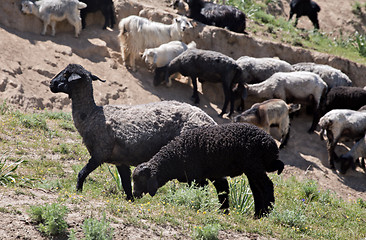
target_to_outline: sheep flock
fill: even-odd
[[[221,52],[203,48],[192,39],[193,29],[199,24],[205,24],[231,31],[244,37],[248,36],[246,15],[238,9],[227,5],[200,0],[177,0],[172,2],[171,7],[186,8],[181,14],[170,14],[169,21],[159,22],[140,15],[116,16],[112,0],[42,0],[36,1],[22,0],[20,9],[23,13],[32,14],[43,22],[42,36],[46,34],[48,24],[52,29],[52,38],[56,38],[56,23],[66,19],[75,29],[75,37],[83,37],[82,29],[88,28],[86,15],[100,10],[104,17],[103,30],[117,32],[116,40],[120,45],[120,59],[123,66],[133,74],[138,74],[141,69],[149,71],[152,88],[158,92],[168,89],[174,91],[174,79],[187,77],[191,79],[193,93],[191,99],[186,100],[192,104],[166,100],[140,105],[96,105],[93,94],[93,81],[105,81],[93,74],[93,69],[86,69],[78,63],[71,63],[51,79],[50,90],[54,93],[66,93],[71,100],[74,124],[90,154],[90,160],[78,174],[76,189],[82,191],[85,179],[103,163],[115,164],[119,173],[126,198],[131,201],[146,194],[154,196],[165,183],[174,179],[182,182],[207,184],[207,180],[212,181],[217,191],[221,208],[227,212],[229,205],[228,197],[229,191],[227,178],[246,174],[254,195],[255,217],[262,217],[269,213],[275,203],[275,188],[267,173],[276,171],[279,175],[286,167],[286,162],[280,159],[280,153],[297,135],[290,136],[290,119],[311,116],[313,120],[309,130],[299,134],[319,134],[321,139],[325,140],[328,156],[327,167],[342,174],[355,167],[359,159],[366,157],[365,148],[366,114],[362,106],[366,105],[366,90],[359,86],[355,86],[346,74],[328,65],[305,62],[290,63],[277,58],[267,57],[242,56],[236,59]],[[217,115],[225,123],[219,123],[201,108],[198,86],[212,83],[219,85],[224,97],[221,112]],[[290,19],[296,14],[296,24],[300,16],[308,16],[316,29],[320,29],[317,15],[321,10],[314,1],[293,1],[291,5]],[[349,142],[347,152],[337,157],[335,149],[340,142]],[[280,139],[274,134],[270,127],[279,127]],[[360,167],[365,170],[364,160]],[[130,166],[136,167],[132,174]],[[230,102],[230,110],[225,112]],[[134,184],[132,189],[131,176]]]

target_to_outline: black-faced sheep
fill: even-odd
[[[324,99],[321,104],[317,122],[318,122],[321,117],[328,112],[334,109],[344,109],[359,110],[362,106],[366,105],[366,90],[362,88],[358,87],[353,87],[340,86],[331,88]]]
[[[284,101],[280,99],[271,99],[263,102],[254,104],[252,107],[239,115],[235,117],[234,122],[245,122],[253,124],[261,128],[269,134],[270,134],[270,126],[277,126],[280,131],[281,137],[280,143],[280,148],[282,148],[286,145],[290,135],[290,125],[289,114],[300,110],[301,104],[288,104]]]
[[[151,21],[145,18],[134,15],[132,15],[122,19],[119,23],[119,28],[120,32],[118,36],[120,41],[122,57],[123,62],[127,65],[127,61],[129,58],[129,65],[134,72],[136,70],[135,63],[136,58],[141,53],[143,53],[146,48],[152,48],[160,46],[162,44],[175,40],[181,40],[183,36],[183,32],[188,28],[193,28],[192,24],[188,21],[186,17],[178,17],[174,19],[172,24],[165,24]]]
[[[312,72],[317,74],[326,82],[328,86],[328,90],[329,90],[334,87],[341,86],[350,86],[352,85],[352,81],[350,80],[348,76],[339,70],[328,65],[318,64],[310,62],[302,62],[304,63],[299,63],[292,65],[293,69],[296,71],[307,71]]]
[[[246,83],[250,83],[250,84],[262,82],[270,77],[275,73],[280,72],[290,72],[294,71],[293,67],[285,61],[273,58],[256,58],[247,56],[243,56],[236,60],[237,64],[241,67],[243,71],[249,73],[246,79]]]
[[[231,116],[234,110],[234,100],[232,90],[236,83],[243,83],[245,82],[243,73],[241,69],[233,59],[221,53],[213,51],[197,49],[193,49],[184,52],[175,58],[166,66],[155,69],[154,84],[155,86],[164,81],[167,83],[169,82],[169,76],[178,72],[183,75],[191,77],[193,86],[193,93],[192,98],[196,104],[200,101],[197,89],[197,78],[204,79],[205,81],[216,82],[222,82],[225,98],[224,104],[220,116],[223,116],[226,112],[227,106],[230,100],[230,111],[229,116]]]
[[[246,17],[244,13],[238,9],[232,6],[226,5],[221,5],[201,0],[186,0],[189,7],[189,12],[188,17],[189,17],[204,24],[211,25],[219,27],[226,28],[229,30],[239,33],[245,33],[246,23]]]
[[[303,16],[308,16],[311,21],[313,24],[315,29],[319,29],[318,13],[321,10],[318,4],[313,1],[309,0],[291,0],[290,5],[290,10],[289,19],[290,21],[294,14],[296,14],[295,26],[297,25],[298,21],[299,18]]]
[[[335,109],[327,113],[320,119],[319,124],[321,129],[320,134],[321,140],[325,131],[326,132],[327,140],[328,161],[329,161],[330,168],[335,169],[334,162],[336,155],[334,151],[336,146],[339,141],[352,141],[361,139],[365,135],[366,127],[366,111],[357,111],[346,109]]]
[[[35,2],[28,0],[23,0],[21,4],[22,8],[21,9],[23,13],[28,14],[32,14],[40,18],[43,22],[43,29],[41,33],[42,35],[46,35],[47,27],[50,24],[52,28],[52,36],[55,36],[56,31],[55,28],[57,22],[67,19],[70,24],[74,26],[75,30],[75,37],[79,36],[81,29],[81,20],[79,10],[87,7],[86,4],[77,0],[65,0],[61,1],[55,0],[40,0]]]
[[[319,107],[321,102],[324,98],[327,91],[327,85],[317,74],[309,72],[280,72],[274,74],[266,80],[260,83],[247,85],[247,96],[261,99],[269,99],[276,98],[281,99],[287,102],[299,102],[304,103],[308,106],[310,102],[313,109],[313,122],[308,132],[311,133],[315,130],[318,122]]]
[[[359,164],[364,171],[365,171],[365,163],[364,159],[366,156],[366,135],[354,144],[350,151],[346,153],[341,155],[339,159],[341,163],[340,172],[344,174],[345,174],[350,167],[355,167],[355,162],[357,162],[359,158],[362,158],[362,160]]]
[[[75,64],[70,64],[52,79],[50,86],[51,91],[55,93],[62,92],[68,94],[72,101],[72,113],[75,126],[79,132],[91,156],[88,163],[78,174],[77,186],[77,190],[82,190],[84,180],[90,173],[103,163],[108,163],[115,164],[121,177],[124,190],[129,200],[133,198],[130,178],[131,176],[130,165],[135,166],[143,162],[147,161],[165,145],[176,136],[189,129],[204,125],[215,125],[215,121],[200,109],[185,103],[181,103],[174,101],[165,101],[147,104],[133,106],[123,105],[113,105],[97,106],[94,101],[93,94],[92,81],[100,79],[86,70],[82,66]]]
[[[261,217],[270,211],[271,205],[275,202],[273,184],[265,172],[278,171],[279,175],[284,167],[283,161],[278,160],[279,150],[273,138],[262,130],[253,125],[244,123],[233,123],[229,124],[224,124],[211,127],[203,127],[184,132],[166,145],[150,160],[137,166],[133,173],[134,188],[133,195],[139,197],[144,193],[148,193],[153,197],[157,190],[170,180],[175,179],[182,182],[191,182],[195,180],[199,182],[208,179],[215,182],[218,179],[228,176],[233,177],[238,176],[244,173],[248,178],[251,189],[254,197],[255,209],[255,217]],[[223,207],[228,207],[228,202],[227,197],[229,190],[227,185],[226,189],[216,188],[218,192],[226,191],[226,205]]]
[[[82,28],[86,28],[86,18],[88,13],[91,13],[99,11],[103,14],[105,21],[102,29],[106,29],[106,27],[111,27],[112,29],[115,23],[114,8],[113,1],[111,0],[83,0],[87,5],[88,6],[80,11],[80,15],[82,20]]]

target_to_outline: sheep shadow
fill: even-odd
[[[225,114],[223,118],[218,116],[221,111],[222,103],[216,106],[213,103],[212,105],[211,96],[203,94],[199,91],[200,103],[196,105],[190,98],[193,92],[193,88],[190,82],[187,77],[182,77],[172,80],[172,86],[168,87],[163,84],[158,86],[153,86],[154,70],[149,70],[145,64],[142,60],[136,60],[137,72],[130,71],[130,74],[140,82],[142,88],[150,92],[158,97],[162,100],[174,100],[187,103],[196,106],[200,108],[212,117],[218,124],[232,122]],[[199,87],[200,91],[200,83],[198,83]]]
[[[73,54],[79,55],[78,56],[89,60],[95,63],[106,62],[108,58],[111,58],[111,52],[116,51],[120,51],[119,43],[117,35],[118,35],[118,30],[109,29],[103,30],[97,25],[86,26],[88,27],[82,30],[78,39],[74,35],[74,31],[71,27],[70,31],[57,31],[57,25],[56,28],[56,36],[51,36],[49,30],[43,37],[41,34],[27,31],[22,31],[4,26],[1,26],[4,30],[28,41],[30,44],[35,45],[39,42],[47,42],[49,41],[61,46],[65,46],[67,48],[61,48],[60,52],[61,54],[70,56]],[[66,24],[68,24],[63,22],[57,24]]]

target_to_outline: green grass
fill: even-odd
[[[271,214],[259,220],[253,218],[253,199],[245,176],[229,178],[230,192],[230,214],[225,214],[218,210],[219,206],[216,192],[211,182],[207,187],[199,188],[175,181],[171,181],[161,188],[154,197],[147,195],[133,202],[126,201],[114,166],[104,164],[91,173],[86,180],[82,194],[75,191],[77,174],[89,159],[89,155],[76,131],[72,128],[63,128],[61,123],[72,125],[72,120],[69,114],[63,113],[52,114],[43,110],[34,114],[17,112],[7,109],[0,117],[0,150],[3,154],[2,161],[6,160],[6,164],[16,164],[19,159],[25,160],[11,173],[17,176],[13,182],[10,181],[2,191],[9,191],[16,195],[35,197],[33,190],[42,189],[53,196],[52,198],[42,197],[49,204],[56,201],[59,206],[67,206],[68,210],[65,214],[65,220],[69,214],[79,214],[81,219],[76,226],[66,226],[65,232],[83,239],[86,235],[83,229],[83,223],[94,216],[107,215],[101,227],[95,222],[88,223],[88,229],[92,231],[98,229],[109,229],[107,223],[123,221],[123,223],[138,228],[147,229],[158,226],[163,229],[168,225],[187,238],[200,239],[218,239],[218,231],[245,232],[278,239],[364,239],[366,235],[364,224],[366,220],[366,199],[361,199],[351,202],[340,199],[333,192],[321,190],[315,181],[299,181],[294,177],[287,179],[273,174],[269,174],[274,184],[276,202]],[[51,234],[53,227],[47,230],[46,223],[36,220],[44,225],[38,229]],[[5,207],[0,210],[3,214],[13,212],[12,207]],[[35,119],[36,124],[24,124],[22,119]],[[27,209],[17,208],[19,214]],[[40,128],[38,122],[43,122]],[[17,133],[20,137],[14,138]],[[52,132],[58,134],[46,134]],[[58,212],[59,208],[52,212]]]

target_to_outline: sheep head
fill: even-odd
[[[21,9],[22,13],[27,14],[33,14],[32,8],[34,5],[34,3],[33,2],[28,0],[25,0],[21,2]]]
[[[134,197],[138,198],[142,197],[142,194],[147,193],[148,193],[152,196],[154,196],[155,195],[158,188],[158,184],[156,176],[152,176],[152,172],[147,163],[143,163],[139,165],[138,165],[133,172],[132,176],[134,185],[133,192]]]
[[[169,76],[167,76],[167,66],[163,66],[165,67],[156,68],[155,71],[155,73],[153,82],[154,86],[158,86],[159,85],[165,80],[167,84],[169,81]]]
[[[182,32],[183,32],[187,29],[189,29],[193,28],[193,26],[186,17],[182,16],[175,18],[174,21],[178,26],[178,29]]]
[[[341,161],[340,171],[342,174],[346,174],[347,170],[352,167],[354,167],[354,160],[352,156],[346,156],[342,155],[339,157],[340,163]]]
[[[102,80],[96,76],[91,74],[90,72],[84,69],[81,65],[75,64],[69,64],[66,68],[59,73],[51,80],[50,84],[50,88],[53,93],[56,93],[60,92],[67,93],[70,97],[71,95],[72,89],[74,85],[80,84],[82,83],[86,83],[90,85],[93,80],[99,80],[103,82],[106,80]]]

